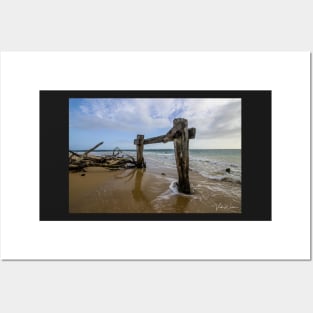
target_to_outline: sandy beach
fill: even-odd
[[[112,171],[106,169],[94,167],[92,168],[86,168],[86,172],[69,173],[69,212],[72,213],[241,213],[241,184],[233,182],[211,180],[202,176],[191,170],[189,174],[191,186],[193,190],[193,195],[186,195],[178,193],[176,187],[177,173],[175,168],[148,167],[145,169],[127,169]]]

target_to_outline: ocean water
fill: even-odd
[[[225,181],[237,183],[241,183],[241,149],[190,149],[189,154],[189,164],[190,170],[195,172],[208,179],[219,181]],[[155,169],[161,168],[176,169],[175,151],[171,149],[146,149],[144,152],[144,157],[148,167]],[[99,155],[111,155],[113,151],[111,150],[98,150],[92,154]],[[123,153],[136,157],[136,150],[124,150]],[[229,172],[225,170],[229,168]]]
[[[199,150],[194,149],[189,151],[189,166],[192,171],[196,172],[205,178],[206,178],[218,181],[227,181],[237,183],[241,183],[241,150],[237,149],[213,149]],[[176,169],[175,155],[173,150],[147,150],[143,152],[148,166],[150,161],[152,166],[158,166]],[[229,168],[229,172],[225,170]]]

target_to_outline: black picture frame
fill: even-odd
[[[169,91],[156,90],[144,91],[139,90],[89,91],[77,91],[41,90],[39,94],[40,118],[40,165],[40,212],[39,217],[40,221],[181,221],[271,221],[272,215],[271,202],[272,196],[271,165],[271,120],[272,92],[268,90],[236,91],[173,90]],[[242,213],[162,213],[116,213],[69,213],[68,159],[69,139],[69,98],[241,98],[242,130]]]

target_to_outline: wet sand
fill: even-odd
[[[175,186],[175,182],[177,178],[177,174],[175,170],[166,168],[162,169],[156,169],[152,168],[148,169],[129,169],[113,171],[109,171],[101,168],[87,168],[85,173],[69,173],[69,212],[72,213],[241,213],[241,185],[236,183],[228,182],[219,182],[205,178],[194,172],[190,172],[190,180],[193,191],[193,195],[185,195],[177,193]]]

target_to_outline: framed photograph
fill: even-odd
[[[41,193],[40,216],[42,220],[271,220],[271,91],[62,91],[40,91],[40,140],[41,154],[40,189]],[[48,168],[55,160],[57,152],[59,163],[52,174]],[[49,191],[56,188],[59,196],[52,201]],[[52,141],[55,148],[52,156],[49,152]],[[256,196],[259,200],[257,204],[252,201]],[[63,117],[62,123],[53,123]]]
[[[311,260],[310,223],[310,52],[2,52],[1,57],[1,237],[1,258],[7,260],[241,260]]]

